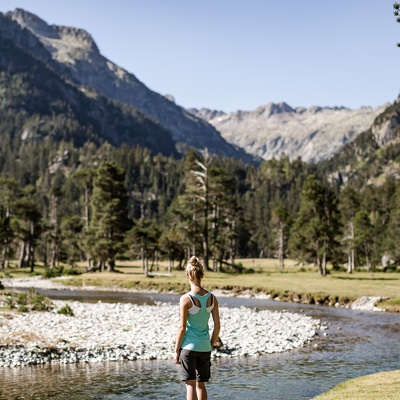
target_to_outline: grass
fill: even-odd
[[[18,292],[12,291],[0,290],[0,310],[4,311],[8,311],[17,310],[20,312],[39,311],[47,311],[52,310],[53,306],[50,300],[43,296],[37,293],[34,289],[31,289],[27,292]]]
[[[314,398],[313,400],[374,400],[378,399],[393,400],[399,399],[400,387],[400,370],[395,370],[397,371],[384,372],[373,374],[349,380],[340,384],[331,390]]]
[[[400,272],[369,272],[365,270],[360,270],[350,274],[344,272],[329,270],[329,274],[324,277],[318,275],[316,267],[310,266],[299,266],[293,261],[289,260],[285,261],[285,270],[281,273],[277,271],[278,261],[273,259],[242,259],[236,261],[248,270],[255,272],[238,274],[206,271],[203,283],[206,288],[230,291],[237,293],[247,290],[254,294],[261,292],[270,294],[272,298],[278,298],[283,301],[296,301],[304,303],[312,303],[333,305],[337,302],[343,304],[348,303],[362,296],[380,296],[389,299],[379,305],[390,311],[400,311]],[[143,272],[140,261],[125,262],[117,262],[117,273],[84,273],[63,279],[62,283],[77,286],[92,286],[113,287],[143,290],[155,290],[161,292],[170,292],[183,293],[187,291],[188,285],[184,271],[173,270],[172,276],[167,276],[168,261],[159,262],[159,268],[152,277],[146,277]],[[31,276],[27,269],[9,268],[8,275],[15,277]],[[45,270],[42,266],[37,266],[34,272],[44,274]],[[78,265],[76,269],[84,271],[84,263]]]

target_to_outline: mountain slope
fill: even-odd
[[[24,52],[11,41],[5,38],[0,28],[0,98],[0,137],[5,134],[10,134],[15,144],[29,139],[36,140],[45,140],[49,139],[73,141],[79,147],[89,140],[99,144],[106,141],[118,146],[124,143],[146,147],[156,153],[160,152],[166,155],[177,155],[175,145],[169,133],[153,121],[149,119],[131,107],[121,105],[95,93],[87,93],[83,92],[73,85],[69,84],[42,63]]]
[[[204,118],[218,129],[226,140],[243,148],[250,153],[266,159],[270,159],[284,154],[293,159],[299,157],[308,162],[317,162],[330,157],[341,149],[345,143],[350,142],[359,134],[369,128],[376,117],[384,110],[385,106],[374,109],[365,107],[355,110],[344,108],[329,108],[315,107],[294,109],[285,103],[270,103],[253,111],[238,111],[230,114],[204,109],[199,110],[193,109],[189,110],[195,115]]]
[[[336,179],[343,183],[351,182],[360,187],[369,184],[380,184],[388,177],[393,177],[400,180],[400,99],[399,99],[387,107],[374,121],[370,128],[361,134],[353,141],[347,144],[336,154],[328,160],[326,160],[320,164],[320,168],[331,174],[332,179]]]
[[[238,158],[248,161],[255,160],[242,150],[226,142],[215,128],[203,120],[194,116],[165,97],[150,90],[132,74],[119,67],[101,55],[92,37],[85,30],[68,27],[50,25],[36,16],[24,10],[18,9],[5,15],[8,23],[3,21],[8,37],[33,56],[38,58],[50,66],[53,70],[79,85],[91,88],[107,97],[133,106],[142,113],[158,122],[161,126],[170,132],[179,149],[183,150],[190,147],[201,150],[207,148],[210,152]],[[15,25],[24,29],[24,35],[29,37],[23,40]],[[43,49],[38,50],[38,43],[43,44]]]

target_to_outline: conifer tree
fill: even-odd
[[[34,271],[35,257],[35,250],[38,238],[40,237],[41,231],[41,215],[38,209],[37,204],[34,198],[35,188],[31,186],[24,187],[23,197],[17,199],[14,205],[15,209],[15,217],[12,221],[12,228],[16,233],[20,241],[21,246],[18,267],[29,266],[32,272]]]
[[[93,188],[94,171],[90,169],[82,167],[79,167],[71,177],[71,178],[83,192],[84,211],[83,214],[84,225],[81,231],[81,240],[79,244],[81,248],[85,249],[86,256],[87,270],[90,271],[92,267],[91,262],[90,248],[91,247],[87,246],[88,242],[88,237],[90,234],[90,200]]]
[[[314,261],[317,265],[318,269],[318,273],[322,276],[326,275],[326,266],[328,258],[331,254],[333,249],[337,244],[334,236],[338,233],[338,224],[337,201],[332,191],[324,187],[319,183],[313,174],[306,179],[301,195],[300,211],[293,225],[291,236],[291,251],[294,256],[304,261]]]
[[[93,251],[94,255],[98,257],[100,264],[104,267],[107,262],[108,271],[114,271],[115,265],[115,257],[124,248],[124,237],[125,233],[130,227],[130,223],[127,217],[127,204],[128,198],[126,189],[124,185],[125,177],[125,171],[118,165],[114,162],[102,162],[98,168],[94,179],[93,194],[91,198],[92,218],[91,223]]]
[[[371,261],[372,239],[373,229],[368,212],[364,210],[360,210],[355,214],[354,224],[354,228],[355,234],[354,239],[354,243],[357,249],[364,254],[365,258],[365,263],[368,269],[371,270]]]
[[[271,227],[275,235],[276,239],[275,239],[277,254],[279,262],[279,266],[278,268],[279,272],[283,272],[284,268],[284,260],[286,255],[288,238],[291,223],[292,223],[291,217],[286,209],[282,207],[276,207],[272,212]]]
[[[346,186],[340,194],[340,199],[339,208],[343,226],[344,227],[342,240],[343,250],[347,255],[348,263],[347,272],[352,273],[355,268],[355,246],[354,242],[355,234],[355,216],[360,206],[360,198],[358,193],[355,189],[350,186]]]
[[[13,240],[14,234],[13,230],[11,228],[11,219],[13,216],[13,205],[19,195],[20,190],[17,181],[13,179],[2,177],[4,178],[0,178],[0,204],[2,208],[0,215],[1,222],[2,228],[1,226],[2,233],[0,241],[1,242],[0,247],[1,254],[0,255],[0,268],[3,270],[9,266],[9,259],[12,253],[12,249],[11,245]]]

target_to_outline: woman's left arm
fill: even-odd
[[[220,332],[220,322],[219,307],[217,298],[214,295],[214,307],[212,311],[212,315],[214,324],[214,327],[211,338],[211,346],[213,347],[215,344],[218,338],[218,336]]]
[[[187,296],[186,297],[185,295],[181,297],[180,302],[180,321],[176,336],[175,347],[175,354],[174,358],[176,364],[180,364],[179,357],[180,351],[180,347],[184,337],[186,330],[186,324],[188,316],[188,304],[189,299],[186,300]]]

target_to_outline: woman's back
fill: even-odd
[[[198,351],[211,351],[211,346],[209,332],[209,321],[210,315],[214,307],[213,295],[209,292],[202,296],[193,292],[187,294],[191,300],[192,306],[188,311],[188,316],[186,326],[186,331],[182,346],[183,349]]]

